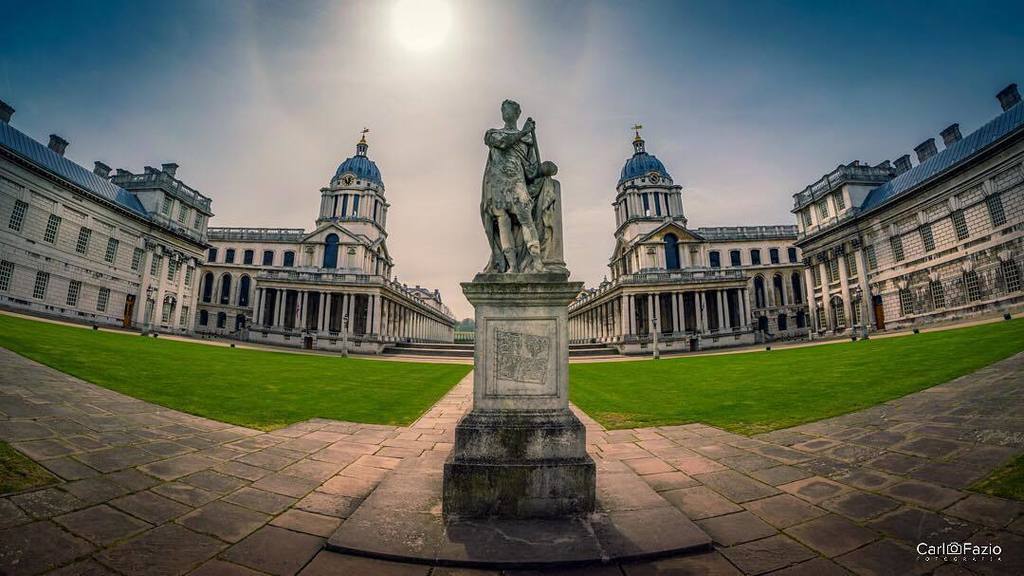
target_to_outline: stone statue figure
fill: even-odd
[[[545,161],[540,165],[540,176],[531,187],[531,195],[534,203],[533,212],[534,222],[539,236],[540,250],[540,255],[545,272],[556,272],[567,273],[563,255],[562,207],[560,183],[552,177],[557,174],[558,168],[553,162]]]
[[[491,250],[490,261],[484,269],[485,273],[543,272],[540,242],[533,215],[533,203],[528,186],[541,176],[533,119],[528,117],[521,130],[517,126],[521,110],[519,104],[511,100],[505,100],[500,107],[505,126],[487,130],[484,140],[489,150],[482,183],[481,216]]]

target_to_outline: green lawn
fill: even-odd
[[[14,449],[5,442],[0,441],[0,495],[45,486],[57,480],[46,470]]]
[[[414,421],[471,370],[469,365],[398,362],[237,349],[85,329],[24,319],[0,314],[0,346],[72,375],[116,391],[174,409],[230,423],[267,430],[316,417],[368,423],[404,425]]]
[[[1020,456],[1013,462],[995,471],[988,477],[978,482],[971,487],[972,490],[986,494],[1020,501],[1024,501],[1024,456]]]
[[[608,428],[626,428],[699,422],[746,434],[770,431],[858,410],[951,380],[1024,350],[1024,320],[1013,320],[958,329],[803,348],[728,355],[683,357],[648,361],[577,364],[570,365],[570,397],[574,403]]]

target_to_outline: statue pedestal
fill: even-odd
[[[464,294],[475,307],[476,329],[473,409],[456,426],[454,447],[444,467],[442,504],[445,517],[482,517],[533,518],[589,514],[595,507],[595,464],[586,452],[585,427],[568,408],[568,355],[567,306],[580,291],[582,283],[567,281],[569,275],[556,273],[508,274],[478,274],[472,283],[462,283]]]

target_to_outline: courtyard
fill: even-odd
[[[11,446],[2,460],[9,469],[31,465],[14,490],[1,498],[0,558],[6,571],[18,574],[60,573],[185,574],[500,574],[496,571],[431,568],[339,553],[328,542],[385,479],[406,475],[412,462],[441,461],[452,447],[454,425],[471,403],[470,366],[352,359],[240,349],[98,331],[0,315],[3,369],[0,384],[0,439]],[[994,543],[1006,550],[1000,564],[969,564],[979,574],[1018,572],[1024,528],[1020,495],[1021,414],[1021,320],[901,336],[792,349],[639,361],[572,364],[573,400],[587,429],[588,451],[599,465],[599,491],[630,485],[622,509],[662,504],[680,510],[712,538],[710,550],[679,557],[550,573],[651,574],[760,574],[778,570],[809,574],[944,573],[954,568],[937,559],[921,559],[914,547],[944,537]],[[316,396],[295,409],[287,373],[319,373]],[[786,367],[808,370],[793,378],[794,396],[770,378]],[[149,359],[144,366],[116,366],[117,352],[130,349]],[[418,388],[417,402],[395,402],[396,386],[409,393]],[[392,370],[389,387],[365,374]],[[700,400],[710,394],[723,399],[719,409]],[[171,375],[184,365],[191,378]],[[874,369],[867,357],[887,359]],[[209,373],[207,385],[193,379]]]

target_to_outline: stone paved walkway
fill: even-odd
[[[48,488],[0,498],[0,574],[276,574],[379,574],[440,575],[497,573],[406,565],[340,555],[322,550],[324,540],[402,459],[450,449],[454,424],[470,403],[471,377],[467,377],[415,424],[405,428],[312,420],[266,434],[161,408],[81,381],[0,349],[0,437],[55,473],[64,482]],[[698,424],[608,432],[585,416],[591,453],[607,467],[633,471],[702,527],[716,542],[715,552],[642,564],[581,569],[578,574],[864,574],[1024,574],[1024,520],[1020,503],[964,492],[964,488],[1024,449],[1024,358],[1022,354],[958,380],[860,412],[751,438]],[[913,548],[920,542],[963,540],[1002,545],[1002,562],[945,564],[920,560]]]

